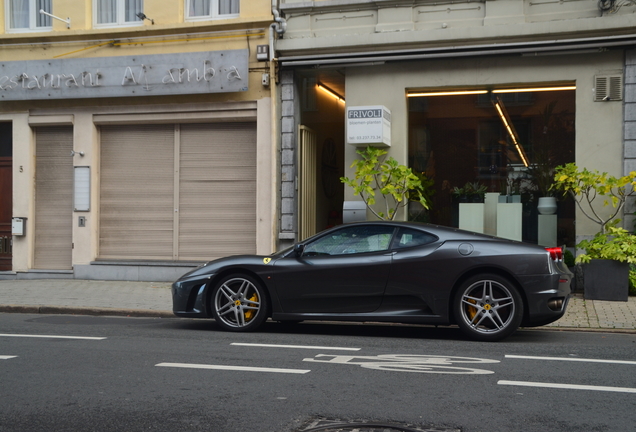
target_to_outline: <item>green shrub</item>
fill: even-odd
[[[566,249],[564,252],[564,258],[563,256],[564,262],[568,267],[572,267],[575,266],[575,259],[573,253],[569,250]]]

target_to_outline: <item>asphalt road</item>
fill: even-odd
[[[466,341],[457,329],[404,326],[310,324],[286,325],[270,322],[258,333],[239,334],[220,331],[213,321],[180,319],[126,318],[0,314],[0,431],[149,431],[290,432],[310,430],[312,425],[348,421],[403,425],[414,430],[507,431],[632,431],[636,420],[636,335],[522,330],[501,343],[481,343]]]

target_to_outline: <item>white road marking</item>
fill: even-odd
[[[330,354],[319,354],[312,358],[306,358],[302,361],[313,362],[358,365],[364,368],[380,370],[385,370],[403,372],[433,373],[436,374],[490,374],[494,373],[493,371],[480,369],[452,366],[456,364],[479,363],[500,363],[496,360],[461,357],[425,355],[399,355],[357,356],[342,356]]]
[[[108,339],[105,337],[91,337],[69,336],[47,335],[39,335],[17,334],[0,334],[0,337],[13,337],[36,338],[48,338],[65,339],[88,340],[101,340]]]
[[[333,350],[350,351],[358,351],[362,348],[333,347],[323,346],[314,346],[292,345],[286,345],[264,344],[240,343],[231,343],[231,345],[240,346],[266,347],[277,348],[307,349]]]
[[[562,361],[585,362],[603,363],[618,364],[625,364],[636,365],[636,361],[616,360],[593,359],[577,358],[570,358],[550,357],[528,356],[509,355],[505,355],[505,358],[520,359],[540,360],[555,361]]]
[[[1,355],[0,354],[0,359],[3,360],[7,359],[16,358],[17,356]]]
[[[636,388],[613,387],[603,386],[579,385],[572,384],[550,383],[531,382],[515,381],[509,381],[501,380],[496,383],[499,385],[522,386],[529,387],[552,388],[566,389],[599,391],[612,392],[632,393],[636,393]]]
[[[161,363],[154,365],[160,367],[168,367],[185,368],[204,369],[225,370],[240,371],[265,372],[278,373],[305,374],[310,372],[310,370],[290,369],[255,367],[232,366],[222,365],[193,364],[180,363]]]

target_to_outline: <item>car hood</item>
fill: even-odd
[[[225,257],[210,261],[190,271],[182,276],[179,280],[188,278],[214,274],[220,269],[229,269],[233,267],[249,268],[265,266],[272,261],[272,257],[268,256],[254,255],[237,255],[233,256]]]

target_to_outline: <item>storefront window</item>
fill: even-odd
[[[527,85],[512,89],[430,90],[409,90],[409,164],[414,170],[432,179],[434,192],[430,211],[423,213],[412,213],[412,218],[448,226],[458,226],[457,202],[463,199],[473,199],[462,194],[467,188],[513,196],[523,204],[523,241],[537,242],[537,203],[539,198],[554,193],[549,190],[555,166],[574,161],[575,143],[575,91],[573,86],[540,87]],[[557,238],[558,244],[572,245],[574,241],[574,205],[560,198],[558,206],[558,219]]]

